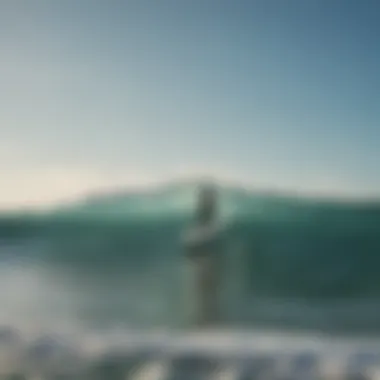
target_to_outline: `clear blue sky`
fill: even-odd
[[[5,0],[0,3],[0,102],[0,170],[1,206],[29,202],[46,202],[96,188],[147,183],[190,174],[210,174],[258,186],[294,189],[303,192],[366,196],[380,193],[380,103],[380,3],[376,0],[123,0],[50,0]]]

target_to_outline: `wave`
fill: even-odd
[[[204,331],[200,333],[181,333],[120,331],[120,329],[96,332],[77,329],[62,331],[55,328],[53,333],[48,330],[38,332],[31,330],[27,331],[3,326],[0,331],[0,370],[4,378],[27,378],[33,375],[42,378],[111,379],[130,378],[134,379],[183,378],[216,378],[269,377],[273,379],[294,378],[322,378],[329,379],[376,378],[379,361],[379,343],[370,340],[334,339],[321,336],[309,336],[282,334],[266,331]]]
[[[223,258],[232,282],[239,283],[239,292],[257,297],[321,299],[364,298],[378,299],[380,295],[380,282],[378,274],[380,263],[380,205],[374,202],[343,202],[301,198],[262,193],[253,194],[241,189],[224,186],[220,188],[221,206],[221,217],[225,224],[225,248]],[[13,244],[17,242],[27,242],[37,247],[34,251],[45,260],[104,271],[106,267],[119,266],[126,268],[170,268],[175,271],[182,259],[179,237],[193,214],[195,184],[176,184],[144,192],[97,195],[41,213],[14,213],[0,215],[0,244]]]

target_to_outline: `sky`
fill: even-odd
[[[31,204],[47,204],[91,191],[132,186],[141,186],[187,176],[209,175],[254,187],[293,190],[306,194],[371,197],[380,193],[380,175],[376,164],[380,161],[380,50],[377,39],[380,34],[380,3],[376,0],[109,0],[0,0],[0,207],[15,207]]]

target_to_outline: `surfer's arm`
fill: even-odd
[[[211,225],[213,226],[196,227],[192,228],[185,233],[182,237],[182,241],[185,248],[185,254],[190,257],[201,256],[209,254],[214,251],[213,247],[217,242],[219,238],[219,231],[217,226]]]

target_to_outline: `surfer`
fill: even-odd
[[[186,255],[190,263],[193,274],[196,300],[195,323],[198,326],[210,325],[216,323],[218,316],[218,304],[217,300],[218,282],[217,258],[218,250],[218,241],[219,237],[217,221],[217,193],[214,187],[207,185],[200,188],[197,201],[194,224],[187,232],[185,236],[185,245]]]

